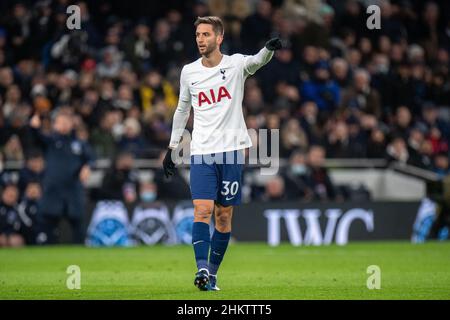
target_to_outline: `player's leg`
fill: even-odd
[[[208,255],[210,248],[210,236],[209,225],[214,207],[214,200],[197,199],[193,200],[194,206],[194,221],[192,233],[192,242],[194,250],[197,267],[197,272],[195,276],[194,283],[199,289],[204,291],[208,290],[209,280]]]
[[[221,188],[218,192],[217,197],[215,215],[216,226],[211,241],[210,264],[210,282],[212,290],[218,290],[216,285],[217,277],[217,272],[227,249],[231,234],[231,225],[233,210],[233,206],[241,204],[241,192],[243,161],[243,150],[224,153],[224,159],[225,163],[217,166]]]
[[[204,163],[201,159],[197,159],[192,156],[191,159],[190,180],[190,184],[194,208],[194,221],[192,233],[192,240],[198,272],[196,274],[194,284],[201,290],[208,290],[209,278],[209,273],[208,258],[210,247],[210,235],[209,226],[214,208],[214,202],[217,198],[217,173],[215,167]]]
[[[219,268],[227,249],[231,234],[231,225],[233,210],[233,206],[224,206],[218,203],[215,206],[214,214],[215,218],[215,229],[212,236],[211,243],[211,249],[209,263],[210,281],[210,285],[211,289],[216,290],[220,290],[216,285],[217,277],[217,273]]]
[[[194,249],[197,266],[198,270],[205,269],[209,271],[208,264],[208,257],[210,246],[210,235],[209,226],[211,219],[212,213],[214,209],[214,200],[202,199],[193,199],[194,207],[194,222],[192,234],[192,241]]]

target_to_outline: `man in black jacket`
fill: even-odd
[[[101,188],[97,193],[97,198],[103,200],[118,200],[122,201],[127,205],[133,204],[138,200],[139,188],[139,172],[134,167],[134,155],[129,152],[121,152],[116,157],[111,167],[104,176],[102,181]]]
[[[83,218],[85,207],[85,200],[83,183],[89,178],[91,165],[93,160],[90,148],[86,143],[78,139],[73,130],[73,116],[70,110],[60,109],[55,111],[52,118],[52,133],[46,134],[40,130],[41,120],[37,114],[32,117],[30,125],[44,149],[46,168],[42,184],[43,188],[43,195],[39,205],[40,233],[38,237],[38,243],[51,244],[57,242],[57,228],[61,218],[66,217],[71,225],[73,242],[82,244],[84,235]]]
[[[329,175],[327,170],[324,166],[325,156],[325,150],[322,146],[314,145],[310,147],[307,156],[307,160],[308,168],[305,181],[307,185],[312,191],[314,200],[322,201],[333,200],[337,200],[339,197],[338,193]]]

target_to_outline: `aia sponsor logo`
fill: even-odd
[[[201,108],[202,104],[206,104],[210,105],[215,103],[219,103],[222,99],[227,98],[231,100],[231,96],[226,87],[222,86],[216,91],[213,89],[208,90],[210,91],[201,91],[199,94],[198,101],[198,106]]]

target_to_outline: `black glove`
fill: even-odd
[[[278,50],[282,48],[281,40],[278,38],[272,38],[266,42],[265,47],[269,50],[273,51]]]
[[[163,167],[166,178],[168,178],[174,174],[175,170],[175,164],[172,160],[171,155],[173,150],[169,148],[168,148],[167,152],[163,161]]]

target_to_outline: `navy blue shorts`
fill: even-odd
[[[225,206],[234,205],[241,204],[242,171],[244,164],[244,155],[243,150],[237,150],[228,152],[204,155],[191,155],[190,178],[190,184],[192,199],[203,199],[214,200],[218,203]]]

